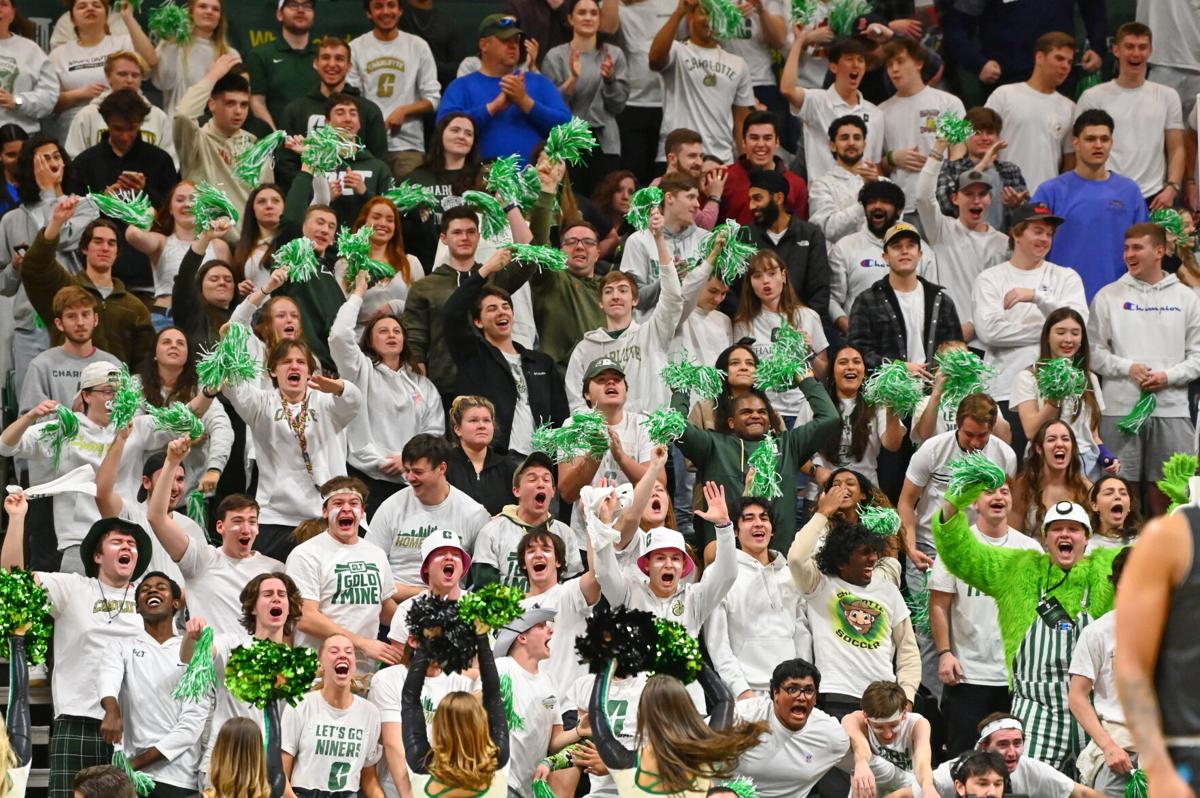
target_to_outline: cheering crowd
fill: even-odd
[[[14,0],[0,0],[0,362],[9,374],[0,452],[9,462],[0,600],[15,608],[18,583],[47,600],[50,618],[3,616],[10,675],[6,735],[0,735],[0,798],[34,795],[30,685],[50,684],[49,795],[239,798],[644,796],[1117,798],[1145,783],[1114,680],[1115,603],[1123,568],[1145,522],[1188,500],[1200,379],[1200,273],[1194,228],[1200,17],[1186,0],[1138,0],[1136,18],[1110,31],[1103,0],[876,0],[509,0],[470,30],[432,0],[363,0],[371,30],[354,39],[312,36],[315,0],[277,0],[278,36],[242,55],[232,47],[221,0],[158,8],[73,0],[42,51]],[[452,667],[430,612],[497,583],[523,594],[517,618],[464,629]],[[246,698],[246,652],[311,649],[317,680],[292,701]],[[629,633],[644,616],[701,645],[689,678],[631,662],[674,646]],[[962,462],[1005,472],[984,486],[959,477]],[[580,661],[597,644],[626,650]],[[281,667],[275,688],[301,677]]]

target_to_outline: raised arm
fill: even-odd
[[[801,593],[807,596],[815,592],[819,586],[822,575],[814,559],[817,543],[821,535],[829,525],[829,519],[836,510],[847,493],[847,488],[835,486],[819,496],[816,511],[807,523],[797,533],[787,554],[787,562],[794,581]]]
[[[709,617],[736,582],[738,570],[734,529],[729,517],[724,486],[710,480],[703,487],[706,510],[695,509],[694,514],[714,525],[717,547],[715,559],[704,572],[699,582],[689,588],[689,609],[700,623]]]
[[[799,66],[808,43],[805,29],[803,25],[798,25],[793,28],[794,33],[792,45],[787,55],[780,77],[780,91],[788,100],[793,110],[797,112],[802,108],[807,91],[798,84]]]
[[[488,718],[488,727],[492,742],[498,749],[498,765],[502,768],[507,764],[509,756],[509,731],[500,682],[490,642],[490,637],[486,634],[478,634],[477,639],[477,654],[484,708]]]
[[[671,61],[671,50],[678,30],[689,12],[697,4],[698,0],[679,0],[671,15],[655,35],[651,43],[648,55],[649,66],[652,71],[661,72],[669,66]]]
[[[970,532],[967,514],[959,510],[970,506],[978,496],[976,492],[974,496],[954,497],[957,502],[951,503],[949,494],[940,511],[933,516],[932,527],[935,546],[951,573],[987,595],[994,596],[1001,589],[1006,575],[1013,572],[1023,551],[986,545]]]
[[[432,750],[427,735],[425,715],[421,702],[421,695],[431,657],[427,646],[422,645],[415,650],[409,665],[401,695],[401,710],[404,753],[409,768],[413,773],[428,774],[427,763]]]
[[[171,441],[167,448],[165,460],[154,489],[147,503],[147,517],[154,535],[174,562],[179,562],[183,557],[191,541],[190,535],[172,518],[169,500],[175,470],[183,461],[190,449],[192,443],[186,436]],[[119,444],[114,443],[113,449]]]
[[[119,467],[132,427],[127,427],[116,433],[112,442],[96,471],[96,492],[95,501],[101,516],[106,518],[118,516],[124,507],[124,501],[116,491]]]
[[[607,713],[609,684],[617,664],[613,661],[596,677],[589,702],[588,713],[591,724],[594,742],[601,759],[609,770],[628,770],[635,766],[636,752],[628,750],[622,745],[613,732]]]
[[[28,507],[28,503],[24,492],[7,495],[4,501],[4,508],[8,515],[8,525],[0,553],[0,569],[25,568],[24,538],[25,534],[25,520]]]

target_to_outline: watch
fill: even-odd
[[[1180,185],[1178,182],[1170,181],[1165,184],[1165,185],[1172,188],[1178,193],[1180,190]]]
[[[13,95],[15,109],[21,109],[24,103],[23,98],[17,95]]]

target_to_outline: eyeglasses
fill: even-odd
[[[597,245],[597,239],[588,237],[586,238],[577,238],[566,238],[562,242],[564,248],[572,248],[581,245],[588,247],[592,247]]]
[[[283,5],[286,8],[313,11],[314,9],[314,3],[310,2],[301,2],[297,0],[286,0]]]
[[[812,698],[817,695],[817,691],[814,687],[808,686],[802,686],[794,684],[787,684],[781,688],[785,694],[793,697],[799,695],[805,698]]]

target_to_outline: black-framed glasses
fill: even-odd
[[[596,246],[598,242],[595,238],[587,237],[582,238],[578,237],[564,239],[562,243],[564,248],[572,248],[581,244],[586,247],[591,247]]]
[[[781,688],[785,694],[793,697],[799,695],[805,698],[814,698],[817,694],[816,688],[811,686],[803,686],[795,684],[787,684]]]

